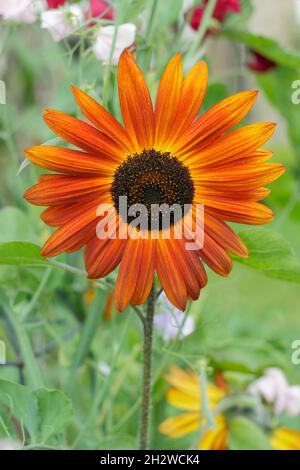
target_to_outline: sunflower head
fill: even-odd
[[[44,245],[42,255],[49,257],[65,252],[72,252],[84,247],[86,268],[89,278],[99,278],[107,275],[120,265],[114,295],[116,308],[121,312],[129,303],[140,304],[147,300],[156,272],[168,299],[178,308],[184,311],[188,299],[197,299],[206,282],[204,263],[220,275],[227,276],[232,268],[231,253],[243,257],[247,257],[247,248],[227,223],[262,224],[273,220],[273,211],[259,202],[270,193],[265,186],[280,176],[285,169],[281,164],[267,163],[272,154],[262,147],[274,132],[274,123],[253,124],[232,130],[247,114],[256,99],[257,91],[245,91],[229,97],[201,115],[199,111],[204,98],[208,79],[207,65],[201,60],[184,77],[180,54],[176,54],[167,65],[158,88],[155,109],[143,75],[130,52],[125,50],[121,56],[118,66],[118,85],[123,124],[85,92],[73,86],[74,97],[82,112],[91,124],[54,110],[46,110],[44,119],[49,128],[66,141],[79,149],[50,146],[38,146],[27,149],[24,154],[34,163],[55,173],[41,176],[38,183],[27,190],[24,196],[31,203],[47,207],[40,216],[49,225],[57,228]],[[136,221],[137,214],[142,215],[143,225],[135,225],[134,237],[128,236],[129,229]],[[194,229],[183,229],[187,215],[191,217]],[[105,226],[105,237],[99,236],[98,225]],[[204,217],[198,217],[197,206],[204,207]],[[187,247],[187,241],[194,241],[193,250]],[[200,244],[197,236],[200,232],[203,236]],[[98,208],[105,207],[105,213]]]
[[[152,209],[153,205],[165,205],[167,209],[177,204],[183,209],[185,205],[192,205],[195,191],[193,181],[189,169],[178,159],[169,152],[162,153],[153,149],[145,150],[141,153],[128,156],[124,162],[118,168],[115,173],[113,183],[111,189],[111,193],[116,209],[119,210],[120,201],[124,195],[127,199],[127,212],[130,207],[137,205],[142,205],[147,209],[148,227],[156,226]],[[162,223],[163,209],[159,214],[160,219],[158,224],[158,228],[162,229]],[[176,221],[172,212],[170,220],[170,225],[174,225]]]

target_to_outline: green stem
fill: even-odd
[[[51,267],[47,268],[37,289],[31,299],[22,313],[23,319],[24,320],[34,308],[38,301],[45,287],[52,272],[53,268]]]
[[[109,91],[109,87],[110,75],[112,63],[112,59],[115,48],[118,32],[120,22],[118,2],[117,1],[116,12],[116,16],[114,33],[108,61],[105,70],[103,82],[103,105],[106,109],[107,107]]]
[[[192,59],[196,55],[198,50],[199,50],[204,39],[207,31],[210,25],[217,2],[217,0],[209,0],[205,8],[202,20],[196,36],[195,40],[186,55],[185,60],[187,62]]]
[[[85,358],[90,348],[93,339],[96,332],[101,310],[103,310],[105,303],[105,296],[103,291],[99,290],[95,299],[92,304],[91,311],[87,314],[81,333],[79,346],[74,357],[70,370],[68,379],[66,385],[66,389],[71,391],[75,389],[73,386],[75,381],[76,373],[77,368],[79,367]]]
[[[200,390],[201,412],[201,417],[203,421],[203,417],[205,422],[207,422],[208,427],[214,428],[215,426],[215,422],[213,414],[210,408],[207,390],[206,366],[206,361],[202,359],[200,366]]]
[[[19,319],[17,314],[12,310],[10,310],[9,318],[13,326],[20,350],[20,355],[25,365],[26,371],[27,371],[28,385],[35,388],[42,387],[44,383],[42,375],[38,364],[32,348],[30,340],[28,334],[26,330],[26,325]]]
[[[143,72],[146,73],[148,69],[150,62],[152,49],[149,47],[149,43],[151,39],[154,20],[155,15],[158,3],[158,0],[152,0],[152,4],[145,31],[145,41],[146,47],[144,51],[139,55],[139,64]]]
[[[213,412],[210,408],[208,395],[207,390],[206,364],[206,359],[202,359],[200,363],[199,385],[200,391],[199,401],[200,405],[199,422],[199,434],[196,440],[190,449],[196,449],[204,433],[208,429],[215,429],[215,421]]]
[[[73,266],[51,259],[47,259],[48,263],[55,267],[63,269],[73,274],[87,277],[86,271],[83,270]],[[93,284],[101,289],[112,289],[112,285],[102,279],[101,279],[97,281],[91,280]]]
[[[143,358],[143,370],[142,393],[142,408],[141,415],[140,438],[140,449],[145,451],[148,447],[148,442],[150,418],[151,400],[152,362],[152,354],[153,332],[153,323],[155,310],[156,292],[155,285],[154,283],[148,299],[146,316],[143,322],[144,339]]]
[[[146,43],[148,43],[151,36],[153,24],[154,19],[157,6],[158,2],[158,0],[152,0],[152,5],[150,13],[148,22],[146,28],[145,37]]]

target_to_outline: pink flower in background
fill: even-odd
[[[95,18],[100,17],[104,19],[112,20],[113,19],[115,15],[115,11],[114,10],[108,3],[103,0],[90,0],[90,12],[92,17]]]
[[[47,0],[47,2],[48,8],[53,9],[55,9],[59,7],[60,6],[64,5],[68,0]]]
[[[250,50],[251,55],[251,59],[249,60],[247,64],[248,68],[256,72],[260,73],[264,73],[275,68],[276,68],[277,64],[275,62],[270,60],[258,53],[252,50]]]
[[[293,385],[295,386],[293,386],[288,387],[286,394],[286,412],[290,417],[294,417],[299,415],[300,413],[300,386]]]
[[[277,368],[270,368],[265,371],[264,375],[249,385],[248,390],[250,394],[260,396],[268,403],[273,404],[275,414],[278,415],[284,412],[289,416],[292,417],[296,416],[300,414],[300,386],[290,386],[282,370]]]
[[[241,9],[240,0],[218,0],[213,14],[213,18],[221,23],[223,21],[228,13],[239,13]],[[203,16],[205,7],[209,0],[204,0],[204,5],[198,6],[194,9],[190,18],[190,25],[194,30],[198,30],[199,27],[202,21]]]
[[[53,39],[57,42],[72,33],[76,28],[80,26],[83,21],[84,17],[83,13],[81,9],[78,5],[74,4],[75,5],[69,5],[65,7],[57,9],[50,9],[42,12],[41,19],[41,28],[48,29]]]
[[[27,23],[32,23],[36,20],[35,7],[35,1],[31,0],[0,0],[0,15],[5,19],[3,20],[8,20]]]
[[[113,41],[113,38],[115,30],[115,26],[111,25],[101,27],[97,32],[96,41],[93,47],[93,50],[95,57],[103,62],[108,62]],[[127,48],[133,44],[135,40],[136,30],[136,26],[131,23],[127,23],[119,25],[118,29],[115,46],[112,58],[112,63],[116,65],[123,50]]]

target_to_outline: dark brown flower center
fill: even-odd
[[[177,157],[173,156],[168,152],[162,153],[153,149],[145,150],[140,154],[135,154],[128,156],[124,162],[115,171],[113,183],[111,189],[111,195],[116,208],[120,213],[120,197],[126,196],[127,200],[127,211],[133,206],[142,204],[146,208],[148,216],[148,223],[150,224],[153,218],[153,213],[151,210],[154,205],[164,205],[159,216],[160,220],[159,225],[161,229],[161,218],[163,211],[175,205],[180,206],[182,210],[182,215],[186,205],[192,204],[194,196],[194,185],[189,170]],[[178,220],[178,216],[172,212],[170,214],[170,224],[173,225]],[[129,222],[134,218],[129,215],[127,220]]]

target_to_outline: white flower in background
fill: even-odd
[[[13,439],[5,438],[0,438],[0,451],[5,450],[19,450],[23,447],[22,446],[21,442],[12,440]]]
[[[96,58],[103,62],[108,62],[112,46],[115,29],[116,26],[110,25],[108,26],[104,26],[99,29],[96,36],[96,41],[93,47],[93,51]],[[116,40],[114,50],[112,57],[112,63],[116,65],[123,50],[133,44],[135,40],[136,30],[136,26],[131,23],[124,23],[126,24],[121,24],[118,28]]]
[[[105,361],[100,361],[98,364],[98,369],[101,374],[106,377],[109,376],[111,372],[111,368],[108,363],[104,362]]]
[[[270,368],[265,371],[264,375],[255,381],[250,385],[248,389],[251,394],[258,395],[262,396],[266,402],[271,403],[276,403],[279,399],[279,403],[277,403],[276,409],[281,408],[282,397],[284,396],[286,388],[288,387],[288,383],[285,376],[281,370],[276,368]]]
[[[286,393],[286,405],[285,409],[288,416],[293,417],[294,417],[300,414],[300,386],[289,386],[288,389]]]
[[[182,5],[182,12],[185,13],[195,6],[196,4],[197,6],[197,2],[194,1],[196,0],[183,0]],[[199,6],[199,1],[198,4]]]
[[[19,22],[29,23],[33,23],[36,19],[36,11],[35,7],[37,2],[33,0],[0,0],[0,14],[4,20],[9,20]]]
[[[274,405],[274,413],[277,415],[283,412],[292,417],[300,414],[300,386],[289,386],[288,382],[282,370],[277,368],[270,368],[265,371],[264,375],[249,385],[248,390],[250,394],[262,396],[266,402]]]
[[[41,13],[41,27],[49,30],[50,34],[51,34],[53,39],[57,42],[69,35],[73,31],[81,25],[84,19],[84,15],[82,9],[77,5],[67,5],[60,8],[47,10]]]
[[[155,327],[165,341],[169,341],[174,339],[178,337],[178,339],[183,340],[187,336],[191,334],[195,329],[195,324],[194,320],[191,315],[187,315],[181,311],[175,308],[168,300],[164,292],[163,291],[159,298],[157,304],[157,309],[159,313],[156,314],[154,318],[154,323]]]

